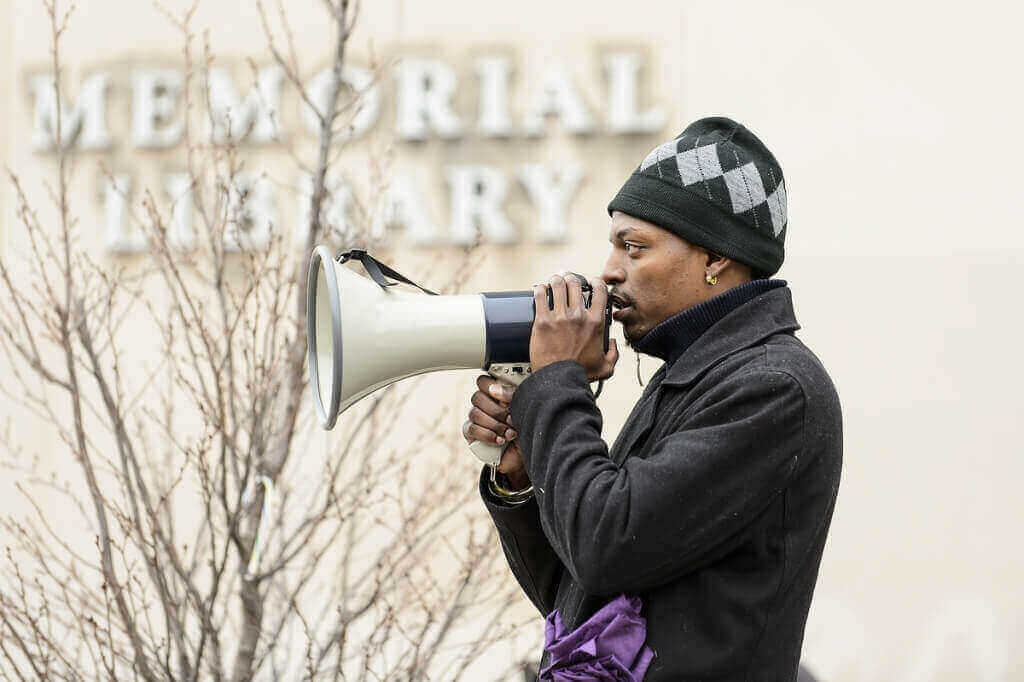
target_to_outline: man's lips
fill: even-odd
[[[630,301],[628,301],[616,292],[612,292],[609,298],[612,305],[615,309],[612,316],[617,321],[621,321],[621,319],[627,315],[632,306]]]

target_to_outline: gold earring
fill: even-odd
[[[713,276],[709,273],[707,274],[706,275],[706,280],[707,284],[713,286],[717,284],[718,280],[717,276]]]

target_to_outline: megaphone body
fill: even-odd
[[[434,371],[462,369],[482,369],[503,382],[517,385],[530,374],[529,345],[534,316],[533,291],[486,292],[468,295],[426,295],[398,290],[382,276],[381,267],[391,276],[406,280],[362,251],[349,252],[336,259],[325,246],[317,246],[311,258],[307,288],[307,337],[310,378],[314,405],[323,428],[332,429],[339,415],[365,396],[403,378]],[[477,458],[496,467],[504,448],[479,442],[470,446]],[[354,253],[375,279],[360,276],[342,264]],[[609,306],[605,316],[605,349],[611,318]]]

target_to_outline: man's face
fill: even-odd
[[[669,317],[709,298],[704,276],[708,260],[708,252],[690,244],[675,234],[646,221],[615,211],[612,215],[609,241],[613,247],[601,277],[610,288],[610,298],[615,309],[614,318],[623,325],[625,341],[632,346],[655,326]]]

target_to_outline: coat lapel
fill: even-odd
[[[772,335],[780,333],[792,333],[800,327],[795,318],[790,290],[787,286],[765,292],[739,307],[714,324],[684,352],[668,371],[664,382],[665,386],[684,386],[694,382],[725,357],[755,345]]]
[[[655,420],[655,409],[661,390],[661,386],[666,374],[666,368],[664,364],[650,380],[643,394],[632,410],[617,438],[610,453],[610,457],[616,464],[621,465],[627,454],[631,452],[636,444],[649,432]]]

